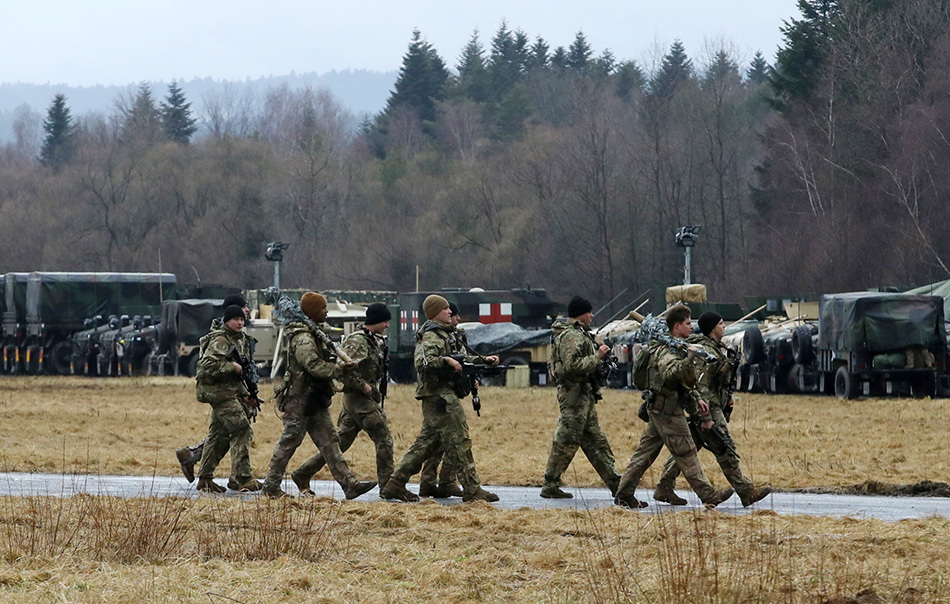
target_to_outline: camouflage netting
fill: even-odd
[[[860,292],[854,293],[823,295],[820,300],[818,348],[844,351],[863,350],[882,352],[897,350],[913,346],[922,346],[929,349],[940,348],[946,345],[946,332],[944,322],[943,297],[905,294]]]

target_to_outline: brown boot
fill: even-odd
[[[273,499],[291,498],[291,496],[279,488],[275,490],[267,489],[262,489],[261,494],[266,497]]]
[[[240,492],[254,492],[262,490],[262,485],[260,481],[251,478],[238,484],[236,490]]]
[[[381,498],[392,500],[399,500],[407,502],[415,502],[419,501],[419,496],[407,490],[405,486],[405,482],[401,482],[392,477],[387,484],[381,489],[379,494]]]
[[[668,503],[675,506],[682,506],[688,503],[686,499],[680,497],[672,490],[661,487],[657,487],[652,498],[656,501]]]
[[[345,496],[347,500],[355,499],[377,486],[376,481],[358,481],[350,484],[344,489]]]
[[[420,483],[419,492],[419,497],[434,498],[441,498],[442,496],[440,491],[438,487],[430,482],[429,481]]]
[[[619,506],[634,509],[644,508],[648,506],[647,502],[640,501],[632,495],[625,496],[617,495],[614,500],[614,503]]]
[[[479,487],[473,492],[462,495],[463,502],[477,501],[496,502],[499,500],[498,495],[494,494]]]
[[[707,508],[711,508],[715,507],[729,499],[735,492],[733,488],[729,488],[715,492],[713,496],[703,502]]]
[[[315,496],[315,494],[310,487],[310,479],[300,476],[293,472],[291,475],[292,480],[297,487],[300,495],[307,497]]]
[[[215,483],[211,477],[200,477],[196,486],[196,490],[214,493],[225,493],[227,489]]]
[[[190,447],[184,447],[176,450],[176,457],[180,465],[181,470],[189,484],[192,483],[195,478],[194,472],[195,462],[191,461],[192,453]]]
[[[547,485],[541,488],[540,497],[547,499],[573,499],[573,494],[564,491],[557,486]]]
[[[231,490],[240,491],[240,485],[238,481],[233,477],[229,477],[227,484],[227,488]]]
[[[771,486],[766,486],[764,487],[754,487],[743,494],[740,497],[741,502],[744,507],[748,507],[761,500],[770,494],[772,490]]]
[[[438,486],[438,493],[441,498],[462,497],[464,493],[457,483],[453,482],[449,483],[445,483]]]

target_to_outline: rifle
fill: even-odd
[[[700,418],[696,417],[692,417],[688,419],[691,434],[698,450],[704,447],[717,456],[730,452],[738,459],[740,457],[730,440],[718,425],[714,423],[710,429],[706,430],[701,427],[702,422]]]
[[[683,352],[687,352],[690,346],[687,342],[672,337],[666,324],[663,320],[650,314],[643,321],[637,335],[636,341],[649,346],[650,341],[654,339],[672,348]],[[705,350],[700,349],[699,351],[693,351],[694,355],[705,360],[708,364],[718,359],[713,355]]]
[[[739,365],[739,356],[736,350],[726,347],[726,355],[729,362],[730,370],[728,381],[723,400],[723,414],[727,424],[730,420],[733,409],[733,406],[728,404],[731,401],[736,388],[736,378]]]
[[[503,376],[513,367],[500,365],[494,366],[466,362],[464,355],[449,355],[462,365],[461,375],[469,379],[473,397],[472,402],[474,411],[480,418],[481,403],[479,393],[480,380],[485,377],[498,377]]]
[[[261,404],[265,401],[259,397],[259,390],[257,382],[254,378],[256,374],[253,361],[248,357],[243,357],[239,355],[236,347],[232,347],[229,351],[227,357],[238,363],[242,369],[241,378],[249,394],[243,401],[252,422],[256,422],[256,418],[260,409]]]
[[[619,371],[619,361],[617,357],[611,350],[602,359],[598,374],[601,387],[607,387],[609,381],[611,376],[614,372]],[[605,338],[604,344],[611,348],[612,348],[612,343],[610,342],[610,338]]]
[[[290,298],[279,289],[274,287],[269,287],[264,292],[264,299],[272,301],[274,307],[273,314],[274,318],[284,324],[294,321],[302,321],[308,326],[315,337],[327,346],[345,363],[353,363],[352,359],[343,350],[338,343],[334,342],[321,328],[301,310],[299,302]]]
[[[383,408],[388,392],[388,380],[390,365],[390,357],[388,349],[388,338],[384,336],[381,339],[382,373],[378,389],[380,394],[380,407]]]

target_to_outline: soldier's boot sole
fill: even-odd
[[[345,496],[347,500],[355,499],[376,487],[377,485],[376,481],[360,481],[362,482],[357,482],[349,486],[345,491]]]
[[[564,491],[556,486],[546,486],[541,489],[540,496],[546,499],[573,499],[573,494]]]
[[[758,487],[754,488],[740,497],[741,502],[744,507],[748,507],[763,499],[773,491],[770,485],[765,487]]]
[[[619,506],[632,509],[639,509],[648,507],[648,503],[644,501],[639,501],[635,496],[619,496],[619,495],[614,498],[614,503]]]
[[[419,496],[407,490],[404,483],[400,483],[394,479],[390,479],[388,483],[380,490],[379,494],[381,498],[389,500],[398,500],[408,502],[415,502],[419,501]]]
[[[187,447],[176,450],[176,457],[180,465],[181,470],[188,483],[192,483],[195,479],[194,470],[195,463],[190,460],[191,456],[191,449]]]
[[[735,492],[733,488],[728,488],[717,492],[710,498],[704,501],[703,504],[708,508],[713,508],[728,500]]]
[[[678,496],[675,492],[671,490],[658,489],[654,492],[653,499],[656,501],[667,503],[674,506],[682,506],[687,505],[688,501],[683,498]]]
[[[291,473],[291,479],[297,487],[300,495],[309,497],[311,496],[315,496],[315,494],[310,487],[310,479],[299,476],[295,473]]]
[[[199,478],[196,488],[199,491],[214,493],[225,493],[227,489],[219,485],[209,478]]]

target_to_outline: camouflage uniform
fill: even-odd
[[[729,403],[728,397],[733,372],[727,354],[727,347],[713,338],[696,333],[686,340],[690,343],[697,344],[716,358],[715,362],[706,364],[697,386],[700,396],[709,406],[711,418],[722,432],[729,445],[735,450],[735,444],[730,435],[724,413],[724,409]],[[739,457],[732,450],[727,450],[724,454],[715,456],[725,476],[741,498],[746,499],[755,488],[754,483],[742,474],[739,464]],[[656,488],[659,492],[673,492],[680,469],[671,455]]]
[[[342,345],[343,349],[357,365],[357,370],[343,374],[343,407],[338,420],[339,448],[344,452],[351,446],[359,432],[364,429],[375,445],[378,484],[385,485],[394,471],[393,442],[386,415],[381,405],[382,400],[379,390],[380,381],[384,379],[386,347],[386,340],[363,328],[347,336]],[[293,472],[293,480],[299,484],[309,483],[313,475],[325,465],[323,454],[318,452]],[[367,383],[373,390],[370,396],[365,395],[363,389]]]
[[[561,476],[570,464],[580,447],[598,474],[614,495],[621,477],[615,467],[615,459],[606,435],[600,427],[595,404],[601,398],[599,374],[602,362],[597,353],[597,347],[588,327],[573,317],[565,323],[561,319],[552,326],[556,333],[552,349],[553,371],[558,388],[557,393],[559,416],[544,476],[544,489],[557,491],[561,484]]]
[[[665,444],[692,488],[704,503],[719,504],[724,493],[717,492],[704,475],[684,412],[694,416],[699,414],[698,401],[701,397],[695,387],[703,360],[696,357],[689,359],[686,352],[676,349],[654,340],[650,345],[651,359],[649,383],[652,399],[648,406],[650,420],[622,477],[617,493],[617,502],[623,505],[636,501],[634,494],[643,474],[654,462]],[[699,418],[705,421],[710,419],[709,415]]]
[[[252,435],[248,412],[242,399],[249,394],[240,374],[234,366],[233,350],[243,357],[249,355],[249,338],[241,331],[234,331],[224,323],[201,338],[202,353],[198,362],[197,391],[199,400],[210,402],[212,409],[208,435],[204,443],[198,477],[211,480],[217,466],[226,453],[230,450],[232,468],[231,475],[238,485],[246,483],[252,479],[248,448]]]
[[[307,324],[300,322],[292,322],[285,328],[285,336],[289,339],[287,369],[284,380],[284,390],[278,397],[278,410],[283,412],[283,431],[273,454],[263,488],[266,494],[278,494],[287,464],[307,433],[323,455],[333,477],[348,495],[357,483],[340,450],[339,439],[329,411],[333,390],[332,379],[341,377],[343,369],[332,360],[331,353],[322,341],[314,336]]]
[[[452,347],[454,327],[429,319],[420,330],[415,349],[414,362],[418,379],[415,397],[422,402],[423,424],[418,437],[395,469],[389,484],[397,483],[402,488],[410,477],[419,472],[425,461],[441,450],[451,466],[457,469],[458,477],[463,489],[463,500],[477,498],[483,493],[472,453],[472,446],[465,412],[455,391],[458,375],[445,361],[444,357],[455,354]],[[485,358],[475,355],[465,355],[465,362],[484,364]]]
[[[420,476],[420,494],[434,493],[439,496],[459,495],[461,493],[456,483],[458,475],[440,447],[424,462]],[[451,347],[454,355],[464,355],[468,353],[467,338],[463,329],[456,328],[451,334]],[[467,378],[460,375],[456,381],[456,395],[460,398],[464,398],[470,391]],[[416,333],[417,342],[422,337],[422,330]]]

